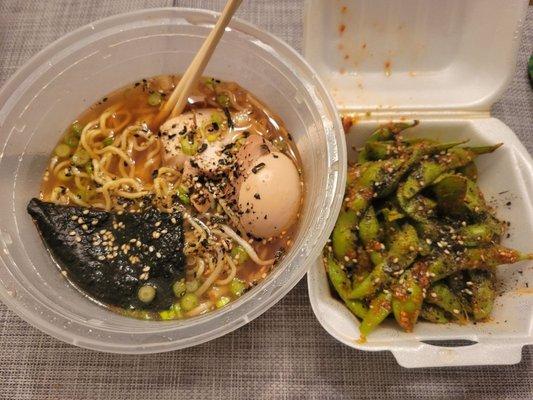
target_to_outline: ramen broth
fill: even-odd
[[[198,181],[193,176],[188,189],[183,187],[184,174],[183,165],[171,166],[166,164],[165,152],[174,138],[171,133],[149,126],[179,80],[176,76],[165,75],[141,80],[111,93],[87,109],[62,135],[44,174],[40,191],[40,199],[47,202],[103,209],[113,212],[140,211],[145,204],[152,201],[159,210],[183,212],[184,220],[186,268],[185,276],[172,307],[167,310],[133,309],[126,310],[107,303],[109,309],[134,317],[148,319],[176,319],[195,316],[222,307],[265,279],[293,243],[297,227],[297,220],[277,234],[269,237],[257,237],[244,231],[235,202],[218,200],[220,195],[207,195],[195,192]],[[189,113],[198,120],[198,110],[210,110],[212,122],[203,133],[203,139],[194,143],[197,152],[209,146],[214,127],[237,139],[231,142],[231,157],[238,157],[238,147],[245,145],[250,135],[258,134],[266,139],[271,151],[280,152],[289,157],[297,169],[301,193],[298,208],[303,198],[303,179],[297,150],[281,119],[236,83],[219,81],[211,78],[202,78],[191,95],[184,114]],[[226,235],[223,226],[227,226],[253,249],[259,259],[273,262],[258,264],[232,236]],[[200,249],[205,240],[204,228],[213,238],[213,244],[207,244],[205,250]],[[219,274],[207,288],[201,288],[215,271]],[[180,141],[183,153],[188,142]],[[222,191],[227,190],[228,184],[224,182]],[[203,181],[212,185],[208,177]],[[184,302],[185,295],[191,305]]]

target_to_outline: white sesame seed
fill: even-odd
[[[457,309],[453,309],[453,313],[455,314],[459,314],[461,312]]]
[[[75,236],[76,234],[76,232],[72,230],[69,232],[70,237],[71,236]]]
[[[437,293],[433,292],[429,295],[432,296],[430,297],[437,298]]]
[[[159,227],[161,225],[161,221],[157,221],[155,224],[156,227]]]
[[[80,236],[76,236],[75,240],[77,243],[81,242],[81,237]]]
[[[152,233],[152,237],[156,239],[158,239],[159,238],[161,234],[157,231],[155,231]]]

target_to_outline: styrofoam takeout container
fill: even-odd
[[[410,130],[413,135],[429,136],[443,140],[470,139],[472,144],[505,143],[496,153],[480,157],[477,162],[479,169],[479,184],[486,196],[497,209],[498,217],[511,222],[510,235],[502,244],[532,253],[533,201],[533,163],[531,157],[513,132],[499,120],[490,117],[490,107],[507,86],[513,76],[520,31],[526,14],[528,0],[387,1],[383,0],[331,1],[310,0],[306,2],[304,45],[306,58],[316,69],[330,90],[343,114],[352,114],[356,123],[347,135],[348,159],[355,160],[356,148],[360,146],[378,124],[402,118],[421,120],[420,126]],[[367,351],[390,350],[400,365],[407,367],[423,367],[504,364],[511,364],[520,362],[522,346],[533,343],[533,271],[531,262],[498,268],[498,277],[504,282],[505,292],[496,301],[495,308],[490,322],[460,326],[455,324],[441,325],[419,322],[413,333],[404,333],[390,320],[370,335],[366,344],[359,343],[358,320],[331,294],[323,264],[320,258],[308,274],[309,296],[316,316],[324,328],[335,338],[351,347]],[[452,340],[467,340],[475,343],[459,347],[442,347],[438,343],[450,345]]]
[[[88,106],[111,91],[145,77],[166,73],[179,73],[184,71],[216,20],[218,13],[188,9],[168,8],[145,10],[116,16],[93,23],[65,36],[36,55],[11,78],[0,92],[0,249],[0,299],[24,319],[44,332],[71,344],[107,352],[146,353],[166,351],[194,345],[216,338],[245,324],[265,311],[283,297],[304,275],[309,265],[316,259],[334,224],[344,191],[346,154],[344,137],[334,102],[311,68],[296,52],[274,37],[239,20],[232,20],[206,69],[206,74],[237,82],[256,95],[282,117],[302,157],[307,192],[297,237],[292,248],[267,279],[241,298],[220,310],[188,320],[161,322],[135,320],[110,312],[81,296],[58,272],[26,211],[26,206],[31,197],[38,195],[40,181],[49,156],[64,129]]]

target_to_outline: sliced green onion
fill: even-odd
[[[205,84],[208,86],[209,86],[214,89],[215,83],[215,82],[214,78],[208,78],[205,80]]]
[[[198,298],[195,294],[191,293],[187,293],[181,298],[180,303],[180,305],[182,309],[186,312],[190,311],[196,307],[197,307],[199,303],[199,299]]]
[[[221,308],[228,304],[230,302],[230,298],[226,296],[221,296],[216,302],[215,304],[216,308]]]
[[[236,278],[235,277],[230,284],[229,289],[230,287],[230,292],[236,297],[240,297],[244,292],[246,288],[246,287],[245,283],[241,280]]]
[[[102,143],[103,143],[104,146],[109,146],[113,144],[114,142],[114,138],[112,136],[108,136],[110,137],[105,138]]]
[[[91,162],[88,162],[85,166],[85,170],[87,174],[92,175],[94,171],[94,168]]]
[[[189,142],[188,138],[182,138],[180,141],[181,148],[184,154],[191,156],[193,156],[197,153],[198,145],[196,141],[192,141],[194,142],[192,143]]]
[[[229,107],[230,105],[230,101],[229,97],[225,94],[219,94],[218,96],[217,94],[216,100],[219,105],[223,107]]]
[[[213,112],[211,115],[211,123],[215,123],[219,125],[219,126],[223,124],[224,120],[223,116],[221,113],[217,112]]]
[[[79,149],[79,150],[75,152],[72,156],[72,162],[77,166],[82,166],[88,163],[91,159],[89,153],[83,149]]]
[[[219,133],[217,132],[213,132],[215,133],[208,133],[206,136],[207,141],[210,143],[212,143],[218,140],[219,138]]]
[[[199,282],[197,280],[193,280],[185,283],[186,289],[187,292],[192,293],[190,292],[194,292],[197,290],[199,286]]]
[[[237,147],[238,148],[239,148],[243,146],[246,142],[247,138],[243,137],[241,137],[235,142]]]
[[[184,295],[186,291],[186,285],[183,279],[175,282],[172,287],[174,295],[179,298],[180,297]]]
[[[182,309],[178,301],[171,306],[171,310],[174,311],[175,314],[177,318],[182,318],[183,316]]]
[[[190,199],[188,194],[188,190],[185,186],[181,185],[180,185],[177,190],[177,194],[180,202],[185,205],[189,205],[190,203]]]
[[[54,150],[54,153],[60,158],[65,158],[69,156],[71,152],[71,148],[66,144],[58,144]]]
[[[158,92],[154,92],[150,94],[148,98],[148,104],[151,106],[158,106],[160,105],[162,101],[162,97],[160,93]]]
[[[149,285],[144,285],[139,288],[139,289],[137,294],[140,301],[144,303],[149,303],[153,301],[156,295],[156,290],[153,286]]]
[[[246,262],[249,258],[249,256],[245,249],[240,245],[236,245],[232,248],[231,253],[231,255],[234,260],[240,264],[242,264]]]
[[[79,138],[74,135],[70,135],[70,136],[66,138],[65,142],[68,146],[72,148],[76,148],[78,146],[79,142]]]
[[[170,309],[171,310],[164,310],[159,312],[159,317],[160,315],[161,320],[172,320],[177,318],[176,312],[174,310]]]
[[[77,121],[75,121],[71,126],[71,130],[72,134],[76,136],[77,138],[81,137],[81,134],[83,130],[83,126]]]

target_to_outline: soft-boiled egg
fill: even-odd
[[[301,202],[302,188],[300,177],[297,169],[293,161],[283,153],[276,151],[270,143],[257,135],[252,135],[238,156],[241,158],[242,174],[236,195],[241,217],[241,223],[246,232],[254,236],[262,238],[268,238],[279,235],[294,223],[297,217]]]

